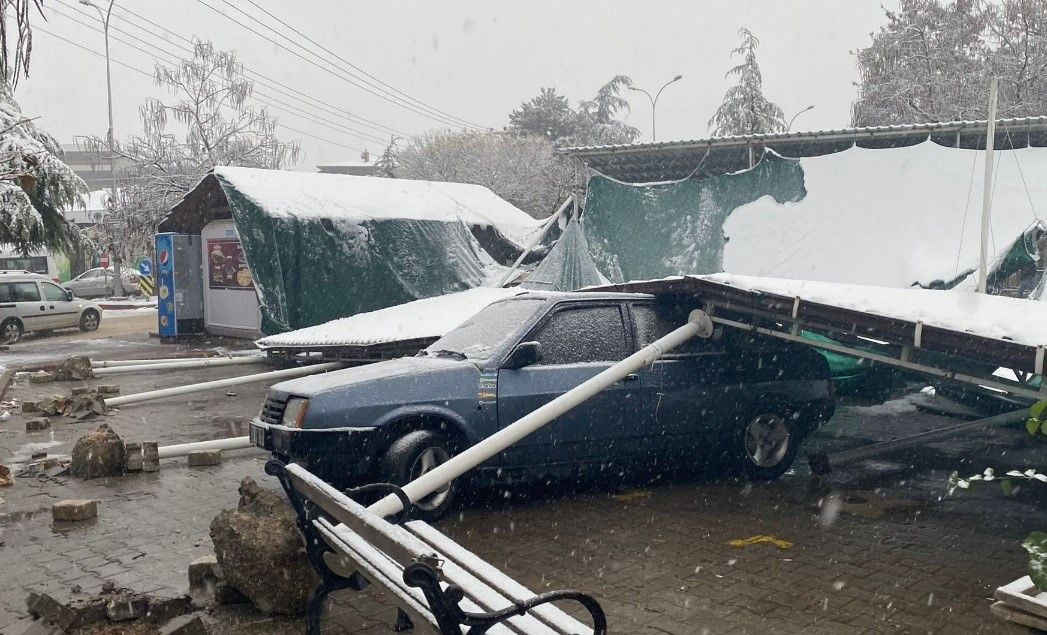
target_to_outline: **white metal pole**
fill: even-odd
[[[476,466],[499,453],[638,369],[651,364],[661,356],[695,336],[710,337],[714,327],[709,316],[702,310],[691,311],[687,323],[514,422],[404,486],[403,490],[412,502],[420,500]],[[395,495],[388,495],[370,506],[369,510],[381,516],[393,515],[403,508],[399,500]]]
[[[983,191],[983,207],[981,221],[981,233],[979,269],[977,291],[981,293],[987,293],[988,248],[991,229],[991,209],[993,185],[993,163],[995,124],[998,96],[998,79],[993,77],[990,84],[985,156],[985,169]]]
[[[560,216],[565,212],[568,207],[575,199],[574,195],[570,195],[564,202],[539,230],[535,237],[531,241],[502,278],[495,286],[500,287],[504,287],[510,280],[515,272],[523,261],[542,240]]]
[[[158,458],[162,459],[182,456],[186,455],[190,452],[205,450],[233,450],[244,449],[254,447],[247,436],[242,437],[237,437],[220,439],[163,446],[158,448]]]
[[[142,359],[108,360],[99,360],[91,362],[91,368],[107,368],[123,366],[143,365],[145,364],[193,362],[204,360],[229,359],[232,358],[238,359],[244,357],[257,357],[264,356],[264,354],[256,351],[245,355],[226,355],[206,357],[185,357]]]
[[[97,376],[101,376],[146,371],[169,370],[204,368],[213,367],[265,363],[267,358],[260,356],[225,358],[217,358],[163,362],[150,364],[128,365],[94,369],[93,373]]]
[[[105,399],[105,404],[110,407],[135,403],[171,396],[176,396],[214,389],[250,383],[303,376],[339,369],[345,366],[339,362],[326,363],[235,377],[188,385],[150,391]]]

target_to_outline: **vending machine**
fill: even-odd
[[[162,233],[155,236],[155,263],[158,305],[158,332],[161,337],[174,337],[182,333],[203,331],[204,318],[200,236],[170,233]]]

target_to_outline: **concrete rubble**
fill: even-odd
[[[51,427],[51,423],[49,419],[45,418],[33,418],[25,421],[25,432],[35,432],[47,430]]]
[[[215,555],[211,554],[196,559],[188,566],[189,594],[194,606],[211,608],[222,605],[241,604],[250,601],[226,580]]]
[[[125,464],[125,452],[123,440],[106,424],[101,424],[98,429],[78,439],[73,449],[70,473],[75,476],[86,479],[115,476],[122,475]]]
[[[26,632],[48,633],[50,627],[61,632],[165,632],[186,635],[210,632],[210,628],[200,614],[193,614],[197,619],[181,619],[191,614],[192,608],[188,596],[164,597],[138,593],[128,590],[109,587],[97,596],[62,602],[47,594],[29,593],[26,602],[28,613],[36,621],[29,623]],[[194,623],[188,631],[185,625]]]
[[[52,507],[52,517],[55,522],[80,522],[93,519],[97,517],[97,501],[84,499],[73,499],[57,502]]]
[[[222,455],[221,450],[198,450],[187,453],[188,466],[195,467],[213,466],[221,464]]]
[[[306,558],[302,537],[297,528],[295,514],[283,497],[274,492],[261,489],[251,477],[245,477],[239,486],[240,499],[237,509],[222,510],[213,520],[210,527],[210,534],[215,546],[216,559],[225,580],[249,599],[259,611],[268,615],[296,615],[304,612],[310,593],[321,582]]]
[[[94,378],[90,360],[87,356],[73,356],[66,359],[58,370],[54,374],[55,380],[74,381],[81,381],[87,379]]]

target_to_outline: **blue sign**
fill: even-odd
[[[153,264],[151,260],[147,258],[143,258],[139,263],[138,268],[139,273],[143,276],[150,276],[152,272]]]
[[[177,335],[177,322],[174,291],[174,279],[173,264],[174,254],[172,233],[164,233],[155,235],[155,251],[157,267],[158,332],[161,337],[173,337]]]

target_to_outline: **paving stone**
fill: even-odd
[[[97,500],[90,500],[75,499],[61,501],[52,505],[52,516],[54,521],[65,522],[78,522],[92,519],[97,517]]]
[[[134,442],[127,442],[124,444],[125,454],[125,470],[128,472],[139,472],[143,470],[144,458],[143,460],[142,444]]]
[[[188,465],[192,467],[214,466],[221,464],[222,454],[220,450],[198,450],[187,453]]]
[[[155,472],[159,470],[158,442],[142,442],[143,464],[143,472]]]
[[[46,430],[51,427],[51,421],[46,418],[33,418],[25,421],[25,428],[26,432],[36,432]]]

